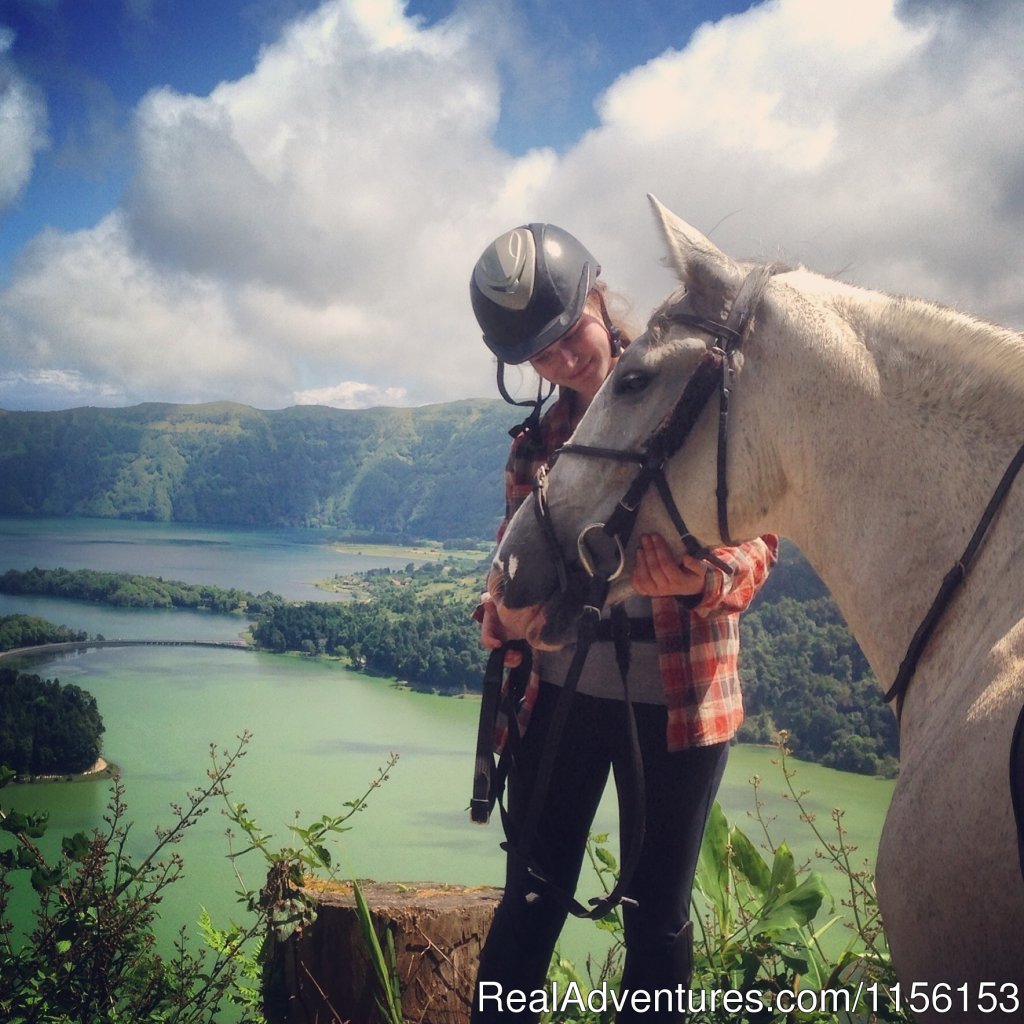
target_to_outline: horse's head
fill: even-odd
[[[651,199],[682,285],[653,315],[643,336],[628,347],[540,487],[510,522],[494,560],[488,583],[506,627],[537,645],[557,645],[571,639],[594,573],[611,579],[610,600],[627,597],[635,549],[642,532],[659,532],[681,553],[686,547],[676,513],[685,521],[691,554],[698,544],[712,546],[755,535],[763,487],[755,503],[745,496],[751,473],[771,483],[771,449],[750,442],[757,429],[744,388],[729,398],[735,411],[742,405],[741,428],[729,428],[728,471],[719,482],[720,393],[724,369],[737,377],[744,359],[752,360],[745,340],[762,316],[764,274],[733,262],[702,235]],[[628,507],[642,490],[636,516],[619,508],[623,498]],[[726,482],[731,496],[718,502],[716,494]],[[662,479],[651,469],[651,461],[664,463]],[[611,537],[602,526],[615,522]]]

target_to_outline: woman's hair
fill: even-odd
[[[604,281],[597,279],[587,299],[583,311],[599,318],[604,322],[603,312],[607,311],[607,318],[613,327],[618,328],[621,346],[625,347],[641,332],[637,329],[634,310],[631,303],[620,293],[611,290]],[[595,291],[601,299],[595,297]],[[604,306],[604,311],[601,307],[602,302]]]

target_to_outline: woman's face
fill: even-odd
[[[609,334],[602,321],[585,312],[574,327],[529,362],[533,368],[545,380],[557,386],[565,386],[579,393],[589,405],[614,365]]]

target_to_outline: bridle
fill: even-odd
[[[569,443],[559,448],[559,454],[634,463],[640,468],[607,522],[588,524],[577,536],[578,559],[589,581],[583,614],[599,616],[610,585],[625,569],[625,546],[634,527],[642,499],[653,484],[688,553],[731,574],[731,569],[689,531],[670,491],[664,470],[669,460],[682,448],[716,389],[719,393],[716,500],[719,532],[724,544],[732,545],[728,521],[728,425],[729,403],[736,372],[736,358],[742,348],[749,324],[771,277],[783,267],[773,264],[756,267],[747,274],[724,322],[717,322],[672,307],[660,317],[662,324],[680,323],[710,333],[714,342],[701,358],[670,413],[639,449],[633,451]],[[926,615],[913,636],[892,685],[883,696],[887,703],[895,702],[897,720],[901,718],[905,696],[926,645],[969,570],[1004,499],[1024,463],[1024,445],[1009,462],[964,551],[945,577]],[[563,593],[568,589],[568,571],[545,500],[546,474],[540,473],[535,488],[535,512],[556,565]]]
[[[556,454],[608,460],[636,464],[638,471],[607,521],[586,525],[577,536],[578,559],[589,581],[584,611],[600,613],[609,585],[621,575],[625,565],[625,548],[634,527],[642,500],[653,484],[687,552],[729,574],[733,569],[696,538],[685,523],[665,476],[666,465],[681,449],[717,389],[719,400],[716,501],[719,530],[723,543],[732,544],[728,521],[728,488],[727,484],[729,403],[736,373],[736,363],[751,319],[772,275],[779,269],[775,264],[751,269],[740,286],[725,322],[718,322],[672,307],[659,318],[664,325],[679,323],[710,333],[713,343],[699,361],[670,412],[639,449],[627,450],[570,443],[564,444]],[[536,480],[534,509],[557,570],[562,593],[569,589],[568,571],[546,499],[547,474],[542,472]]]

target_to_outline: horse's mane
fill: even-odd
[[[900,392],[936,383],[951,403],[969,406],[981,398],[1016,397],[1024,404],[1024,334],[927,299],[889,294],[855,285],[802,267],[775,263],[779,276],[809,302],[826,306],[843,318],[859,336],[884,381],[882,390]],[[684,285],[672,292],[654,311],[647,327],[655,345],[664,334],[672,311],[690,306],[693,299]],[[750,269],[754,262],[743,262],[743,269]]]
[[[890,299],[888,330],[892,343],[913,356],[921,372],[936,378],[954,376],[959,394],[966,395],[977,391],[1010,390],[1024,398],[1024,336],[1017,332],[934,302],[916,298],[896,297]]]
[[[1014,394],[1024,400],[1024,334],[927,299],[887,294],[855,286],[799,268],[799,279],[792,281],[799,291],[809,291],[825,301],[854,327],[874,361],[894,389],[912,382],[918,385],[942,381],[951,400],[974,401],[979,394]]]

